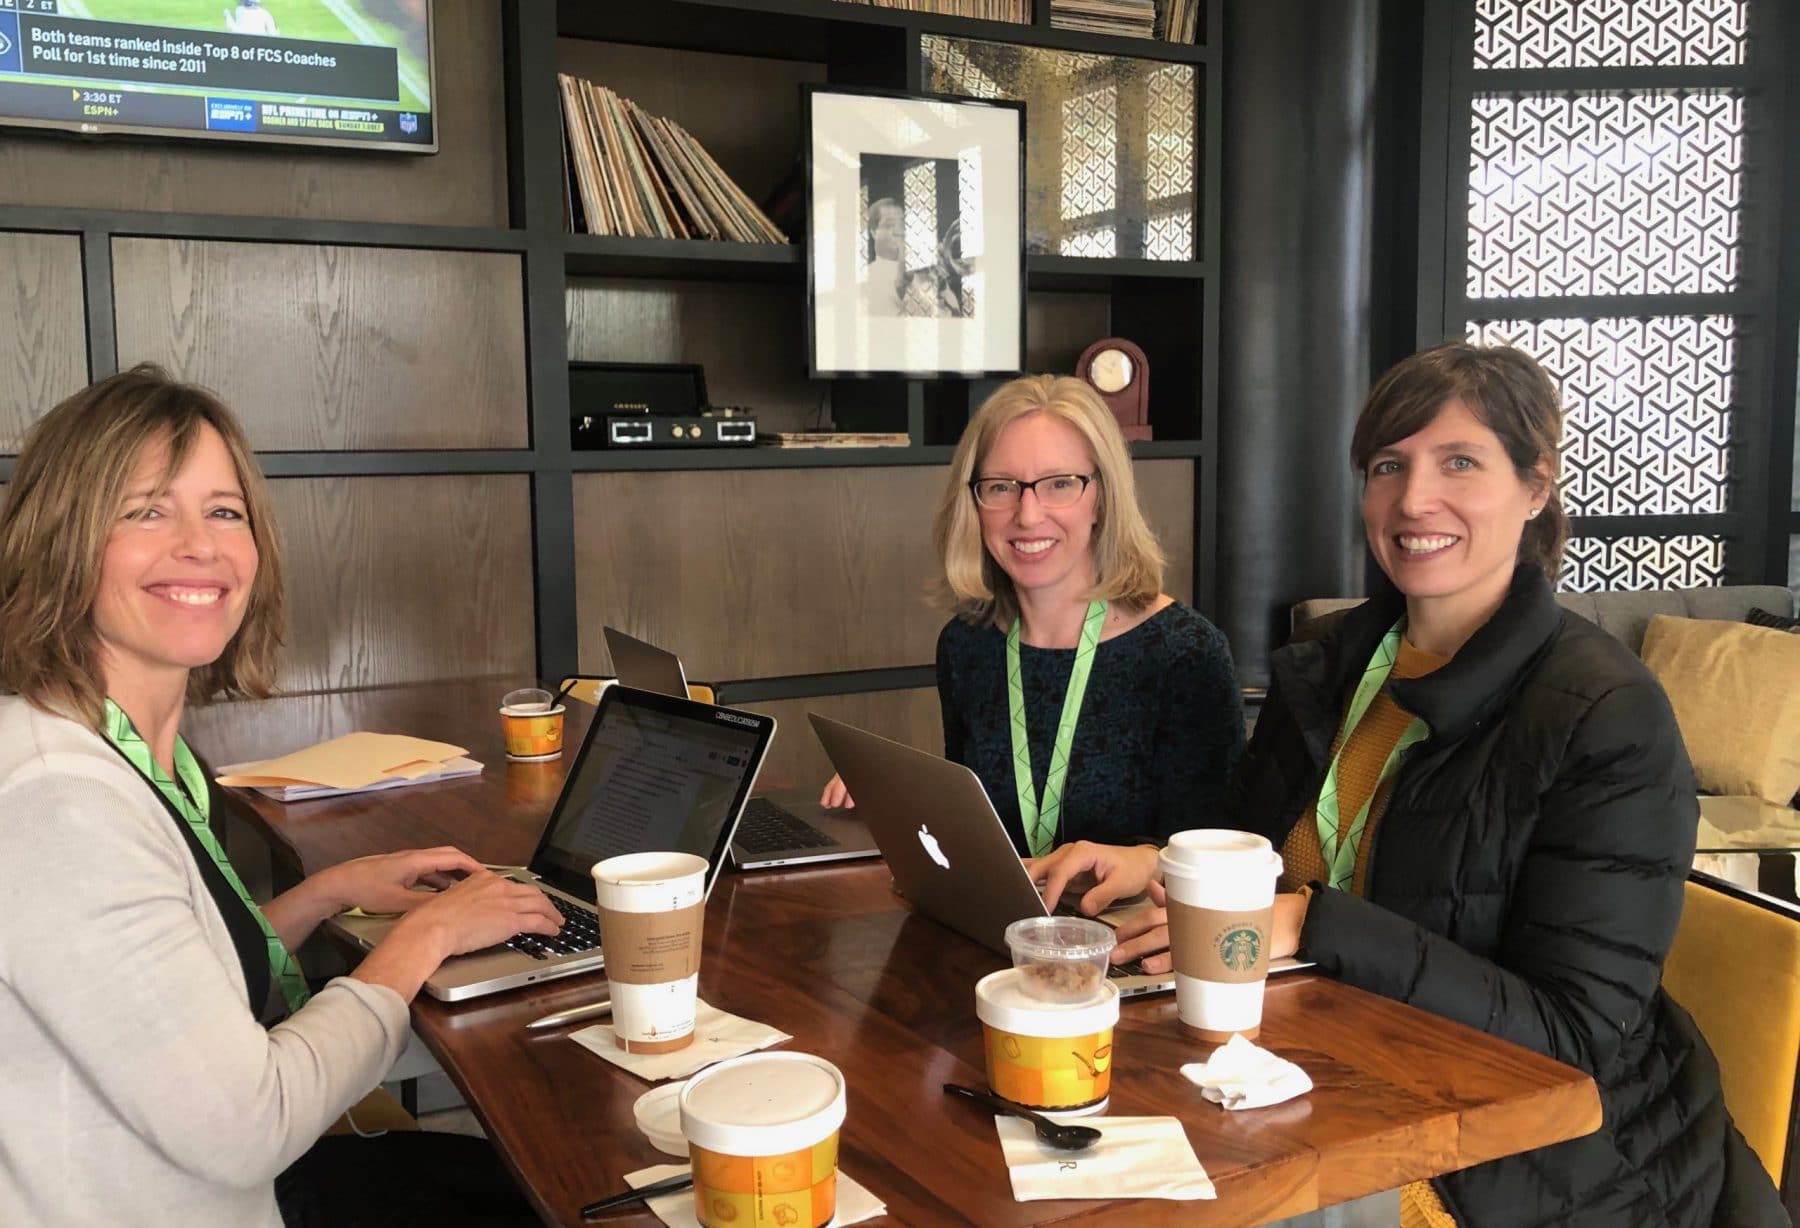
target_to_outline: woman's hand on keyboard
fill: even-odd
[[[563,921],[543,890],[479,869],[404,915],[350,975],[358,980],[390,987],[410,1002],[429,975],[445,958],[502,943],[520,933],[555,935]]]
[[[834,774],[824,787],[819,804],[826,809],[845,809],[854,808],[855,803],[839,775]]]
[[[1078,906],[1082,913],[1095,917],[1116,901],[1143,894],[1157,876],[1158,849],[1151,845],[1125,846],[1077,841],[1059,847],[1043,857],[1026,859],[1024,863],[1034,883],[1039,884],[1047,911],[1055,911],[1066,889],[1086,887]]]
[[[457,878],[480,871],[483,866],[457,848],[445,846],[428,849],[417,849],[353,859],[323,870],[315,877],[326,880],[339,911],[356,907],[369,914],[404,913],[425,903]]]

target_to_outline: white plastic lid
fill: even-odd
[[[654,1088],[640,1097],[634,1104],[634,1117],[640,1130],[651,1144],[666,1154],[684,1157],[689,1154],[688,1144],[682,1133],[679,1100],[684,1083],[671,1083]]]
[[[1049,1002],[1032,996],[1022,986],[1020,969],[1010,968],[984,976],[976,985],[977,1015],[980,1021],[999,1030],[1022,1036],[1057,1038],[1093,1035],[1115,1025],[1120,1015],[1118,986],[1110,981],[1103,982],[1099,1001],[1070,1004]]]
[[[841,1126],[846,1114],[846,1087],[840,1071],[830,1062],[812,1055],[790,1052],[751,1054],[716,1064],[688,1080],[679,1097],[680,1127],[689,1144],[720,1154],[755,1157],[785,1154],[815,1145]]]
[[[1165,875],[1172,869],[1178,873],[1217,869],[1235,873],[1271,872],[1279,876],[1283,863],[1268,839],[1256,834],[1228,829],[1193,829],[1173,834],[1159,856],[1160,865]]]

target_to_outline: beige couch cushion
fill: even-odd
[[[1775,630],[1743,624],[1657,615],[1651,619],[1643,640],[1642,658],[1667,691],[1702,790],[1720,794],[1751,794],[1773,803],[1786,803],[1800,788],[1800,639]]]

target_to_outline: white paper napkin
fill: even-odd
[[[597,1024],[571,1033],[569,1038],[602,1058],[646,1080],[655,1081],[688,1076],[712,1064],[792,1039],[780,1030],[722,1011],[699,999],[697,1006],[694,1041],[691,1045],[673,1052],[658,1054],[631,1054],[618,1046],[611,1023]]]
[[[1030,1122],[1011,1116],[997,1116],[995,1120],[1016,1201],[1059,1199],[1159,1198],[1174,1200],[1212,1199],[1217,1196],[1178,1119],[1171,1117],[1100,1117],[1072,1119],[1072,1123],[1098,1128],[1104,1137],[1085,1151],[1059,1150],[1039,1141]]]
[[[1233,1034],[1227,1043],[1216,1050],[1207,1062],[1182,1065],[1181,1074],[1201,1086],[1202,1096],[1228,1109],[1237,1110],[1270,1106],[1309,1092],[1314,1087],[1310,1077],[1295,1064],[1257,1046],[1240,1034]]]
[[[827,1228],[855,1224],[887,1214],[885,1204],[840,1169],[838,1176],[835,1213]],[[692,1190],[687,1189],[645,1200],[645,1206],[671,1228],[699,1228]],[[626,1183],[633,1189],[691,1171],[689,1165],[672,1164],[655,1166],[624,1175]]]

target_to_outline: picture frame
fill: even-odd
[[[909,377],[953,379],[1001,378],[1022,370],[1025,346],[1024,105],[1019,102],[809,85],[802,96],[808,302],[808,374],[814,378]]]

